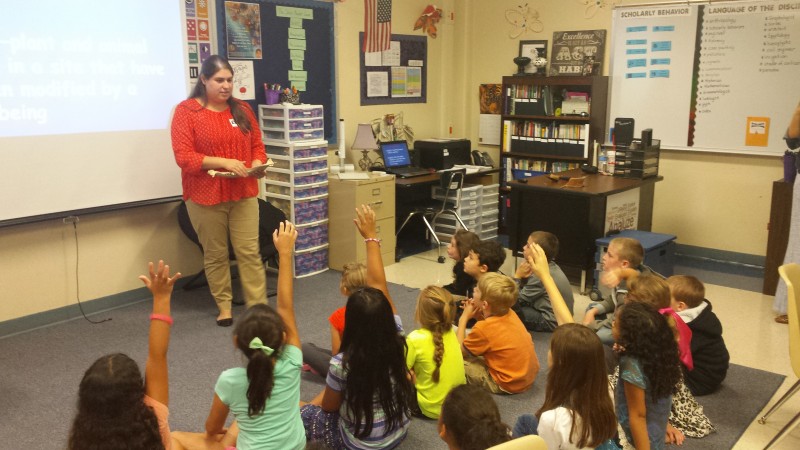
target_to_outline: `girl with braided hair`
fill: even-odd
[[[452,328],[456,308],[450,293],[442,287],[429,286],[422,290],[417,300],[415,319],[422,327],[409,334],[406,339],[408,350],[406,354],[406,363],[410,371],[414,374],[416,391],[417,407],[414,412],[429,418],[435,419],[439,417],[442,404],[446,396],[451,389],[466,382],[463,359],[460,349],[460,345]]]

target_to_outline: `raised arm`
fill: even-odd
[[[574,323],[574,319],[568,307],[556,285],[549,270],[549,263],[544,251],[539,245],[534,243],[530,246],[531,255],[526,259],[534,274],[539,278],[548,294],[558,325],[566,323]]]
[[[145,394],[167,407],[169,403],[169,390],[167,357],[172,319],[170,312],[170,303],[172,290],[175,282],[182,275],[178,273],[171,277],[169,266],[160,260],[155,268],[153,262],[148,263],[149,276],[144,275],[138,276],[153,295],[153,307],[150,322],[148,353],[145,371]]]
[[[389,293],[381,253],[381,245],[380,241],[377,237],[377,228],[374,210],[368,205],[362,205],[356,209],[357,216],[354,222],[365,242],[367,254],[367,285],[382,291],[388,300],[392,309],[393,314],[397,314],[397,310]]]
[[[794,112],[789,125],[787,129],[786,136],[787,138],[792,139],[795,144],[797,144],[800,137],[800,102],[796,108]],[[790,144],[790,148],[797,148],[797,147]]]
[[[277,311],[283,320],[286,328],[286,344],[295,346],[299,348],[301,344],[297,329],[294,309],[293,304],[293,282],[292,261],[294,245],[298,234],[293,224],[287,221],[281,223],[278,229],[273,232],[273,241],[279,254],[279,263],[277,293]]]

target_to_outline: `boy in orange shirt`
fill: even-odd
[[[496,273],[486,273],[479,280],[472,299],[466,301],[463,313],[459,320],[457,337],[462,346],[462,352],[465,358],[465,371],[467,383],[479,385],[493,393],[502,393],[511,394],[524,392],[532,386],[540,367],[531,336],[517,315],[510,309],[516,300],[518,292],[516,284],[510,277]],[[467,322],[473,318],[478,319],[469,334],[465,338]]]

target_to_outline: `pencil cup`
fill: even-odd
[[[293,104],[298,105],[301,103],[299,93],[291,93],[287,94],[281,94],[280,97],[280,101],[283,103],[289,103]]]
[[[266,103],[267,105],[271,105],[278,104],[280,101],[280,95],[281,95],[280,91],[276,91],[270,90],[266,92]]]

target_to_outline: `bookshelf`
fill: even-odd
[[[594,156],[593,142],[604,143],[608,94],[608,78],[602,76],[580,77],[554,76],[549,77],[533,76],[508,76],[502,78],[501,153],[500,199],[501,205],[500,229],[506,230],[506,221],[511,207],[509,181],[579,168],[581,164],[593,162]]]
[[[548,173],[555,173],[576,168],[593,160],[593,142],[603,143],[605,134],[608,87],[608,77],[563,77],[512,76],[503,78],[503,108],[501,134],[501,154],[502,164],[501,183],[502,191],[508,192],[507,183],[512,180]]]

